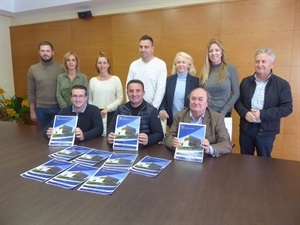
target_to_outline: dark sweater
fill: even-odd
[[[82,113],[78,113],[78,118],[77,127],[78,127],[82,130],[84,137],[84,141],[86,141],[97,137],[102,135],[103,131],[103,125],[101,115],[99,110],[96,106],[88,104],[84,112]],[[76,112],[72,112],[72,105],[59,110],[61,111],[57,114],[60,115],[72,115],[76,116]],[[51,121],[46,127],[45,130],[45,134],[49,127],[53,127],[53,122],[55,121]]]

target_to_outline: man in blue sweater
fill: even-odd
[[[87,95],[87,88],[83,85],[74,85],[71,89],[71,99],[72,105],[61,109],[58,115],[71,115],[78,116],[77,128],[75,130],[75,136],[77,140],[82,141],[86,141],[97,137],[102,135],[103,131],[103,127],[101,115],[98,108],[95,106],[87,103],[88,96]],[[47,137],[50,138],[53,131],[53,120],[45,127]]]
[[[158,111],[155,107],[144,100],[145,91],[144,90],[144,85],[142,81],[133,79],[128,82],[127,87],[127,93],[129,100],[127,103],[119,106],[116,111],[108,129],[108,138],[107,136],[108,143],[113,144],[115,136],[115,130],[116,120],[118,115],[123,115],[140,116],[141,118],[140,127],[140,131],[138,135],[138,140],[140,145],[145,146],[156,144],[163,140],[164,136],[161,124],[158,113]]]

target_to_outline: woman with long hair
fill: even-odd
[[[200,75],[199,85],[209,92],[211,96],[211,100],[208,106],[212,109],[222,114],[227,117],[231,117],[231,114],[233,106],[238,99],[240,94],[239,87],[239,83],[238,74],[235,66],[231,64],[227,64],[226,59],[225,52],[223,44],[220,40],[216,39],[211,39],[208,43],[206,51],[204,64],[202,69]]]

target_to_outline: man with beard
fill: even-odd
[[[47,41],[44,41],[39,44],[39,53],[41,61],[38,63],[31,66],[28,71],[28,98],[30,105],[30,116],[32,121],[37,121],[40,128],[44,128],[49,122],[53,120],[55,115],[59,112],[60,108],[57,102],[56,97],[56,84],[58,75],[64,72],[63,65],[57,63],[53,61],[54,52],[53,47],[51,43]]]

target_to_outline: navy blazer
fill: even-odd
[[[159,111],[164,110],[168,113],[169,117],[167,121],[167,125],[170,127],[172,125],[173,121],[173,117],[172,108],[174,100],[174,94],[177,81],[177,74],[170,76],[167,78],[166,85],[166,89],[165,94],[163,100],[159,109]],[[187,74],[187,76],[184,100],[184,109],[189,107],[189,101],[188,96],[191,91],[196,88],[199,87],[199,79],[189,74]]]

